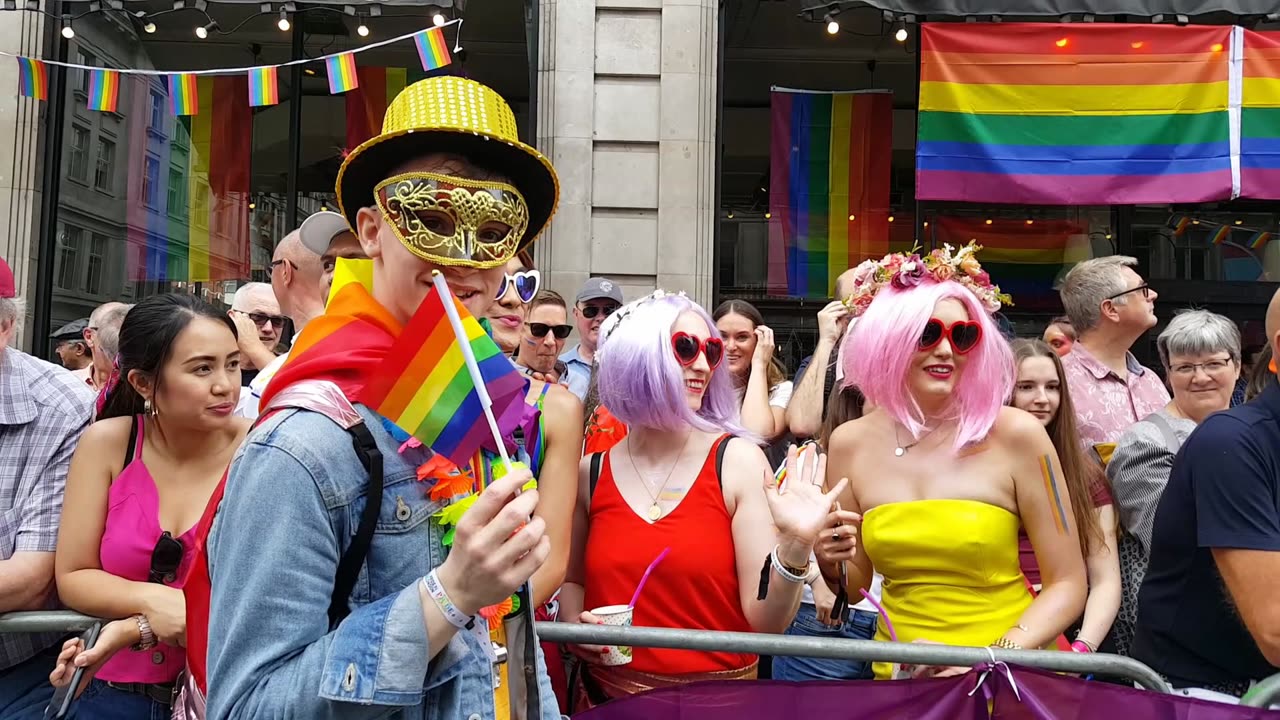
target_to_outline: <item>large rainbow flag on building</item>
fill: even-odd
[[[1271,199],[1280,198],[1280,32],[1244,31],[1243,46],[1241,137],[1241,197]]]
[[[1231,26],[1179,26],[1147,24],[929,24],[923,25],[917,156],[917,198],[927,200],[1044,204],[1190,203],[1228,199],[1233,194],[1229,107]]]
[[[768,293],[802,297],[831,297],[837,275],[871,256],[879,257],[887,251],[892,137],[892,95],[886,91],[832,93],[773,88],[770,161]]]

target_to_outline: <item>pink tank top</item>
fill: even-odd
[[[144,430],[145,424],[141,415],[135,419],[137,436],[132,459],[117,477],[110,487],[106,520],[100,546],[100,563],[103,570],[113,575],[138,582],[148,582],[150,574],[152,553],[163,532],[159,524],[159,500],[156,485],[143,460]],[[122,650],[99,670],[96,677],[107,682],[165,684],[174,682],[185,665],[184,652],[181,648],[160,644],[146,651]],[[181,589],[186,580],[193,556],[194,527],[176,538],[183,546],[182,560],[171,587]]]

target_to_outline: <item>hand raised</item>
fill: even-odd
[[[826,472],[826,455],[818,452],[813,463],[813,450],[807,451],[805,467],[800,468],[798,449],[791,445],[787,456],[785,488],[781,490],[773,473],[766,473],[764,484],[766,497],[774,523],[781,537],[812,547],[822,529],[839,495],[848,484],[848,479],[842,479],[830,492],[823,492],[822,482]]]

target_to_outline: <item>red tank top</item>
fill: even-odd
[[[211,587],[207,554],[207,543],[212,523],[225,493],[226,471],[214,491],[195,532],[193,551],[195,555],[189,574],[183,589],[186,608],[187,633],[186,656],[187,669],[202,693],[207,694],[206,680],[209,615],[211,596]]]
[[[611,452],[605,454],[598,483],[591,502],[585,557],[585,609],[628,603],[647,566],[668,546],[672,551],[653,572],[633,613],[633,626],[751,632],[741,605],[732,530],[715,465],[716,449],[730,438],[727,434],[716,441],[687,494],[670,513],[652,524],[635,513],[621,495],[612,477]],[[741,669],[757,661],[756,655],[732,653],[643,648],[636,647],[629,670],[665,675],[676,675]]]

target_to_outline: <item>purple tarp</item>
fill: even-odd
[[[1247,708],[1134,689],[1019,667],[1011,672],[1016,689],[1002,670],[988,674],[981,690],[973,692],[981,674],[975,671],[958,678],[900,681],[857,681],[796,683],[776,681],[715,681],[659,690],[618,701],[573,716],[577,720],[735,720],[777,718],[781,720],[866,720],[886,718],[906,718],[910,720],[1095,720],[1106,717],[1127,720],[1280,720],[1280,711]]]

